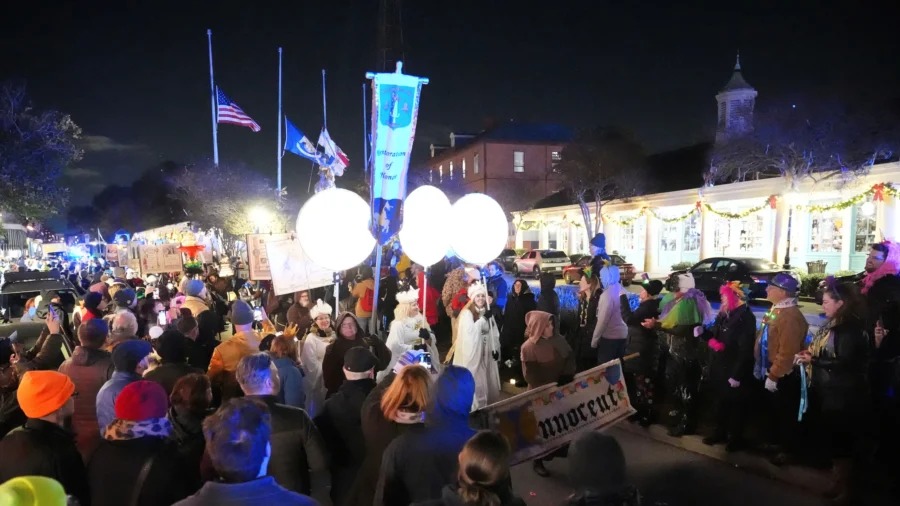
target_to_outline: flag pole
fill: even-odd
[[[322,83],[323,105],[323,125],[326,130],[327,128],[327,114],[326,91],[326,73],[325,69],[322,69]]]
[[[366,83],[364,82],[362,83],[363,119],[363,126],[364,148],[364,174],[368,176],[368,139],[367,124]]]
[[[277,185],[278,197],[280,201],[282,190],[282,159],[283,155],[282,136],[282,49],[280,46],[278,49],[278,126],[277,149]]]
[[[210,79],[212,115],[212,128],[214,153],[214,165],[218,167],[218,154],[217,131],[217,117],[216,119],[217,105],[216,88],[214,83],[213,62],[211,39],[211,29],[207,29],[208,38]]]

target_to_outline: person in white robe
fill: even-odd
[[[475,380],[476,388],[472,407],[473,411],[500,400],[499,354],[500,350],[499,331],[489,308],[490,302],[486,287],[480,282],[476,282],[468,287],[469,301],[461,312],[458,318],[458,331],[453,360],[453,365],[465,367],[471,372]]]
[[[336,335],[331,323],[332,307],[319,299],[314,307],[310,309],[310,316],[314,322],[309,334],[304,339],[300,353],[300,365],[304,374],[303,383],[306,396],[305,409],[310,418],[314,418],[320,412],[324,405],[327,392],[323,382],[322,364],[327,348],[335,339]]]
[[[391,361],[386,369],[378,373],[377,378],[378,383],[391,372],[401,356],[408,351],[418,348],[429,353],[431,358],[432,370],[435,374],[440,374],[440,360],[434,334],[429,328],[418,307],[418,289],[410,289],[406,292],[397,292],[396,299],[398,303],[386,342],[386,345],[391,352]]]

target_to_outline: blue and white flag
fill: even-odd
[[[400,230],[402,222],[402,205],[406,195],[408,166],[415,133],[421,86],[428,83],[428,79],[402,74],[402,63],[398,61],[396,73],[366,74],[372,81],[373,98],[372,103],[372,201],[375,235],[379,244],[385,244]]]
[[[321,165],[327,165],[327,158],[324,154],[319,152],[315,144],[310,141],[307,136],[296,127],[285,117],[286,134],[284,150],[288,151],[308,159]]]

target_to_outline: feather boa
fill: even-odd
[[[707,325],[715,319],[715,315],[708,301],[701,291],[694,289],[689,289],[679,297],[669,293],[661,302],[662,310],[659,319],[661,326],[665,329],[669,329],[679,325],[694,325],[700,323]]]
[[[862,286],[861,293],[866,294],[876,281],[888,275],[897,275],[900,271],[900,244],[887,240],[882,243],[887,246],[888,252],[884,262],[878,269],[866,275],[862,282]]]

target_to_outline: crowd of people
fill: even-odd
[[[267,282],[247,281],[239,268],[232,277],[177,273],[142,278],[126,269],[104,267],[100,261],[57,266],[85,294],[70,316],[54,292],[43,293],[22,314],[45,325],[39,340],[28,350],[16,338],[0,340],[0,481],[17,490],[41,486],[37,476],[56,479],[57,488],[85,505],[249,504],[263,499],[282,504],[390,505],[411,504],[518,505],[509,474],[510,445],[498,434],[487,431],[470,414],[501,399],[501,378],[529,388],[570,383],[576,374],[618,358],[623,373],[638,425],[667,421],[671,437],[699,431],[703,412],[711,413],[712,429],[703,442],[733,451],[751,446],[746,432],[756,416],[764,422],[764,449],[778,465],[810,451],[833,464],[833,486],[828,495],[838,504],[851,504],[875,441],[880,442],[878,457],[891,466],[899,443],[894,428],[900,419],[900,365],[900,249],[891,241],[873,245],[863,276],[824,284],[824,324],[807,340],[808,323],[797,307],[797,279],[783,273],[775,277],[766,290],[772,305],[759,325],[748,305],[747,288],[734,282],[720,287],[720,309],[716,313],[689,273],[674,276],[669,283],[645,279],[635,308],[620,283],[618,267],[611,265],[602,233],[591,241],[591,265],[580,272],[574,315],[561,308],[553,275],[542,276],[537,297],[524,279],[508,284],[498,263],[478,268],[447,259],[426,272],[395,248],[390,270],[378,280],[366,264],[345,274],[337,294],[323,288],[277,296]],[[573,504],[639,505],[639,493],[625,480],[623,454],[613,438],[592,433],[531,462],[535,474],[548,477],[547,459],[568,458]],[[611,468],[611,473],[584,473],[587,462]]]

